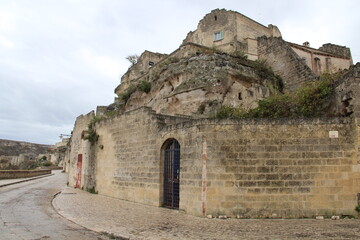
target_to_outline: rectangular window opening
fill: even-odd
[[[224,37],[224,32],[222,31],[218,31],[220,32],[215,32],[214,35],[214,41],[219,41],[223,39]]]

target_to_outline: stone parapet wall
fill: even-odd
[[[51,174],[51,170],[0,170],[0,179],[10,179],[25,178],[39,176],[44,175]]]
[[[329,43],[327,44],[325,44],[320,47],[319,50],[333,54],[337,56],[349,59],[353,58],[351,56],[350,48],[349,48],[345,46],[341,46]]]

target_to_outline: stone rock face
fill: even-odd
[[[42,153],[44,153],[52,146],[50,145],[45,145],[32,143],[16,141],[6,140],[0,139],[0,157],[1,155],[8,156],[17,156],[21,154],[33,155],[36,156]]]
[[[129,92],[129,86],[137,86],[143,82],[149,82],[151,85],[151,90],[147,93],[137,88],[125,102],[121,97],[119,103],[124,111],[135,109],[143,106],[147,106],[159,113],[164,113],[172,115],[186,115],[204,117],[213,115],[221,106],[227,105],[249,109],[257,106],[257,101],[265,98],[277,92],[275,75],[271,74],[269,75],[263,74],[261,69],[243,58],[234,56],[224,53],[215,52],[210,49],[204,48],[190,56],[180,58],[176,56],[171,56],[164,61],[157,64],[146,74],[129,84],[129,81],[123,82],[116,90],[120,96]],[[127,89],[121,86],[128,86]],[[181,53],[181,49],[177,54]]]

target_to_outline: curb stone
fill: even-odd
[[[104,236],[109,237],[109,239],[122,240],[131,240],[130,238],[124,237],[114,233],[103,231],[95,231],[89,228],[74,221],[65,217],[65,216],[60,213],[61,210],[57,207],[55,206],[54,201],[57,196],[63,193],[63,191],[59,191],[53,195],[53,197],[51,201],[51,205],[54,210],[58,215],[67,220],[79,226],[80,226],[89,231],[95,232]]]

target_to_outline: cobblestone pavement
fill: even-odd
[[[8,186],[0,187],[0,240],[38,240],[43,239],[66,240],[78,240],[85,239],[94,240],[109,239],[109,237],[89,230],[63,218],[54,210],[51,204],[54,194],[60,191],[65,186],[66,180],[66,174],[58,173],[54,175]],[[11,181],[7,181],[9,184]]]
[[[270,239],[360,239],[360,221],[353,219],[332,220],[328,219],[323,220],[307,219],[275,220],[265,219],[261,220],[253,219],[246,220],[238,219],[210,219],[191,216],[179,211],[149,206],[89,193],[80,190],[66,187],[53,201],[53,205],[58,212],[65,217],[89,229],[100,232],[104,231],[112,233],[123,238],[134,239],[172,239]]]

